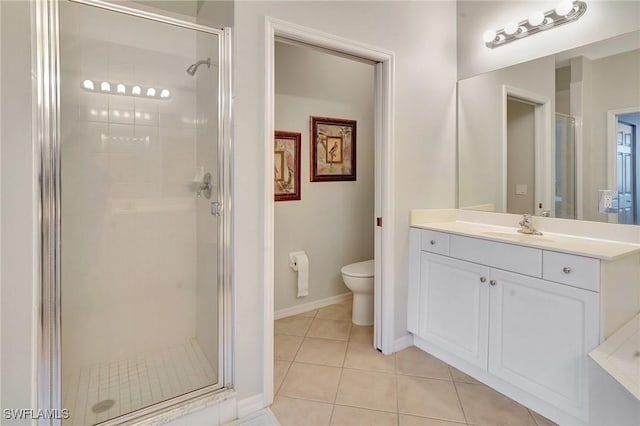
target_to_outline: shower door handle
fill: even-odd
[[[217,217],[221,217],[222,203],[215,201],[216,202],[211,202],[211,215]]]

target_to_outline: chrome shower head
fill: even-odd
[[[186,71],[189,75],[194,76],[199,66],[202,65],[206,64],[209,69],[211,66],[211,58],[207,58],[206,60],[200,60],[195,63],[190,65],[187,69]]]

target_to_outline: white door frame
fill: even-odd
[[[626,108],[611,110],[607,110],[607,186],[609,190],[617,192],[617,116],[627,114],[640,112],[640,106],[636,106]],[[613,223],[618,223],[618,215],[615,213],[608,213],[608,222]]]
[[[510,97],[523,100],[534,104],[535,176],[535,214],[541,216],[543,210],[549,210],[552,217],[555,217],[554,189],[555,185],[555,140],[552,128],[552,110],[551,99],[545,96],[522,89],[503,84],[502,109],[502,199],[503,207],[506,212],[507,202],[507,100]],[[542,210],[537,206],[540,201],[544,204]]]
[[[375,116],[374,133],[376,165],[375,174],[375,216],[384,218],[384,227],[376,228],[375,247],[376,302],[375,317],[376,342],[384,354],[392,354],[394,349],[394,289],[393,285],[394,267],[394,230],[393,193],[394,183],[393,170],[394,148],[394,53],[374,46],[367,45],[313,29],[270,17],[265,17],[265,69],[264,166],[264,306],[264,343],[263,392],[265,406],[271,404],[273,400],[274,290],[274,220],[273,147],[275,96],[275,44],[276,36],[341,53],[366,59],[375,62]]]

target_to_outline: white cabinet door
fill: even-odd
[[[587,353],[598,344],[597,329],[598,293],[498,270],[491,270],[491,278],[489,371],[508,382],[582,419],[587,418]]]
[[[484,369],[487,369],[488,328],[489,268],[475,264],[433,254],[422,252],[420,262],[419,336],[424,339]]]

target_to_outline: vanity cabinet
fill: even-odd
[[[488,373],[486,377],[498,379],[579,419],[586,420],[588,413],[587,353],[598,344],[599,328],[598,324],[599,296],[592,281],[601,279],[598,274],[593,278],[593,259],[516,245],[412,228],[410,270],[408,330],[429,346],[426,350],[434,348],[443,360],[473,375],[469,365]],[[570,280],[572,285],[556,282]],[[548,257],[554,261],[543,262]]]
[[[419,321],[417,334],[427,340],[455,354],[469,362],[480,367],[487,367],[489,309],[489,288],[488,284],[489,268],[481,265],[423,252],[421,256],[419,299]]]
[[[488,372],[578,417],[585,417],[587,409],[587,353],[598,344],[597,331],[598,293],[505,271],[491,270],[489,336],[489,355]]]

